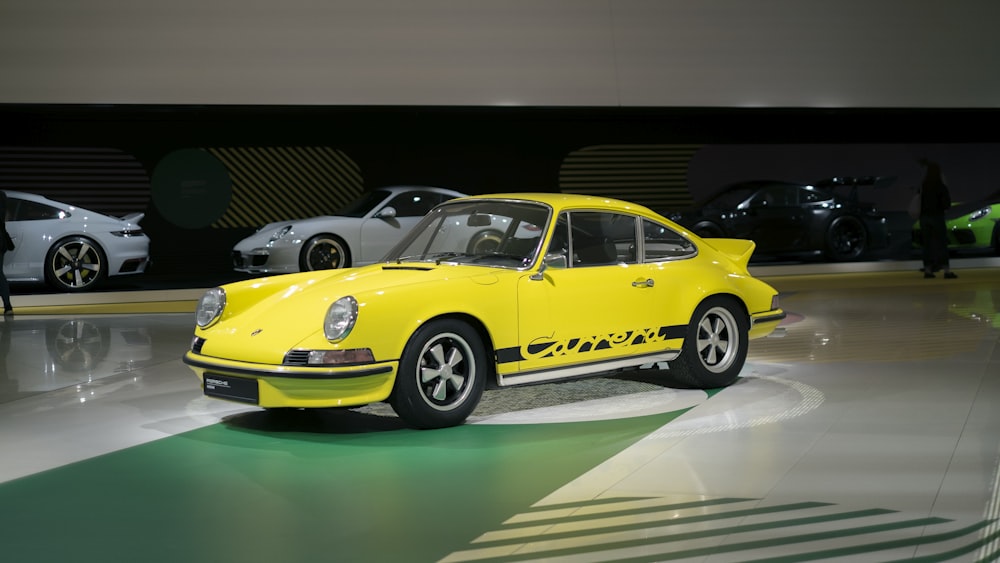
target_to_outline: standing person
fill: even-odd
[[[942,174],[940,164],[924,158],[918,159],[925,169],[925,175],[921,186],[919,218],[923,241],[923,270],[925,278],[935,278],[934,272],[939,269],[943,270],[945,279],[953,279],[958,277],[950,269],[945,218],[945,213],[951,206],[950,194]]]
[[[3,269],[3,260],[7,251],[14,249],[14,245],[6,228],[7,198],[6,193],[0,189],[0,294],[4,307],[4,317],[8,318],[13,316],[13,311],[10,298],[10,289],[9,284]]]

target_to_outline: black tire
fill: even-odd
[[[868,241],[867,232],[862,221],[854,216],[844,215],[833,219],[827,228],[825,252],[828,259],[839,262],[858,259],[867,251]]]
[[[698,236],[702,238],[717,238],[725,236],[724,230],[719,226],[714,223],[706,221],[696,224],[691,230]]]
[[[300,253],[299,264],[300,271],[310,271],[345,268],[350,267],[351,261],[350,251],[345,241],[336,235],[328,234],[319,234],[306,241]]]
[[[743,310],[731,298],[709,298],[698,306],[690,321],[680,355],[668,364],[669,368],[666,374],[674,385],[685,388],[710,389],[728,386],[736,380],[745,363],[748,350],[749,320]]]
[[[995,255],[1000,255],[1000,222],[997,222],[994,227],[991,238],[993,250]]]
[[[107,278],[107,258],[102,248],[94,241],[86,237],[74,236],[59,240],[48,252],[45,259],[44,272],[46,282],[57,290],[68,292],[81,292],[91,290],[99,286]]]
[[[390,402],[394,410],[406,424],[414,428],[427,429],[455,426],[464,422],[477,406],[483,394],[488,372],[486,352],[480,336],[466,323],[453,319],[440,319],[426,324],[416,331],[407,344],[402,355]]]

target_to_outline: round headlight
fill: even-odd
[[[331,341],[339,340],[346,337],[355,324],[358,313],[358,305],[356,300],[352,296],[348,296],[339,299],[330,306],[326,314],[324,321],[324,333],[326,338]]]
[[[205,328],[217,321],[225,307],[226,303],[226,292],[221,288],[214,288],[207,291],[200,299],[196,311],[196,322],[199,327]]]

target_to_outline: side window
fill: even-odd
[[[635,262],[636,234],[636,217],[628,215],[604,212],[581,212],[571,212],[569,216],[570,236],[570,248],[573,267],[607,265]]]
[[[447,199],[440,194],[429,192],[414,191],[401,194],[394,197],[387,205],[395,208],[397,217],[420,217],[425,215],[438,204]]]
[[[760,190],[750,199],[750,207],[784,207],[797,204],[793,201],[788,201],[795,198],[794,193],[787,190],[785,186],[777,185],[771,185]]]
[[[800,192],[800,199],[802,203],[814,203],[822,201],[825,201],[829,199],[826,195],[816,190],[812,189],[802,189]]]
[[[644,262],[655,262],[690,257],[696,254],[697,250],[693,243],[669,227],[644,219],[643,224],[643,238]]]
[[[8,215],[7,220],[16,221],[27,221],[38,220],[57,219],[70,216],[69,214],[57,208],[44,204],[31,201],[10,198],[8,201]]]

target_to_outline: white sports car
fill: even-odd
[[[323,216],[269,223],[235,245],[232,254],[235,271],[254,274],[276,274],[360,266],[378,261],[427,213],[438,204],[465,195],[456,191],[435,187],[413,186],[393,186],[374,190],[363,195],[333,216]]]
[[[145,214],[137,213],[118,218],[52,200],[36,194],[6,190],[7,198],[6,228],[16,247],[4,254],[3,267],[8,280],[14,282],[44,282],[60,291],[77,292],[94,289],[110,276],[137,274],[143,273],[149,263],[149,239],[138,224]]]

